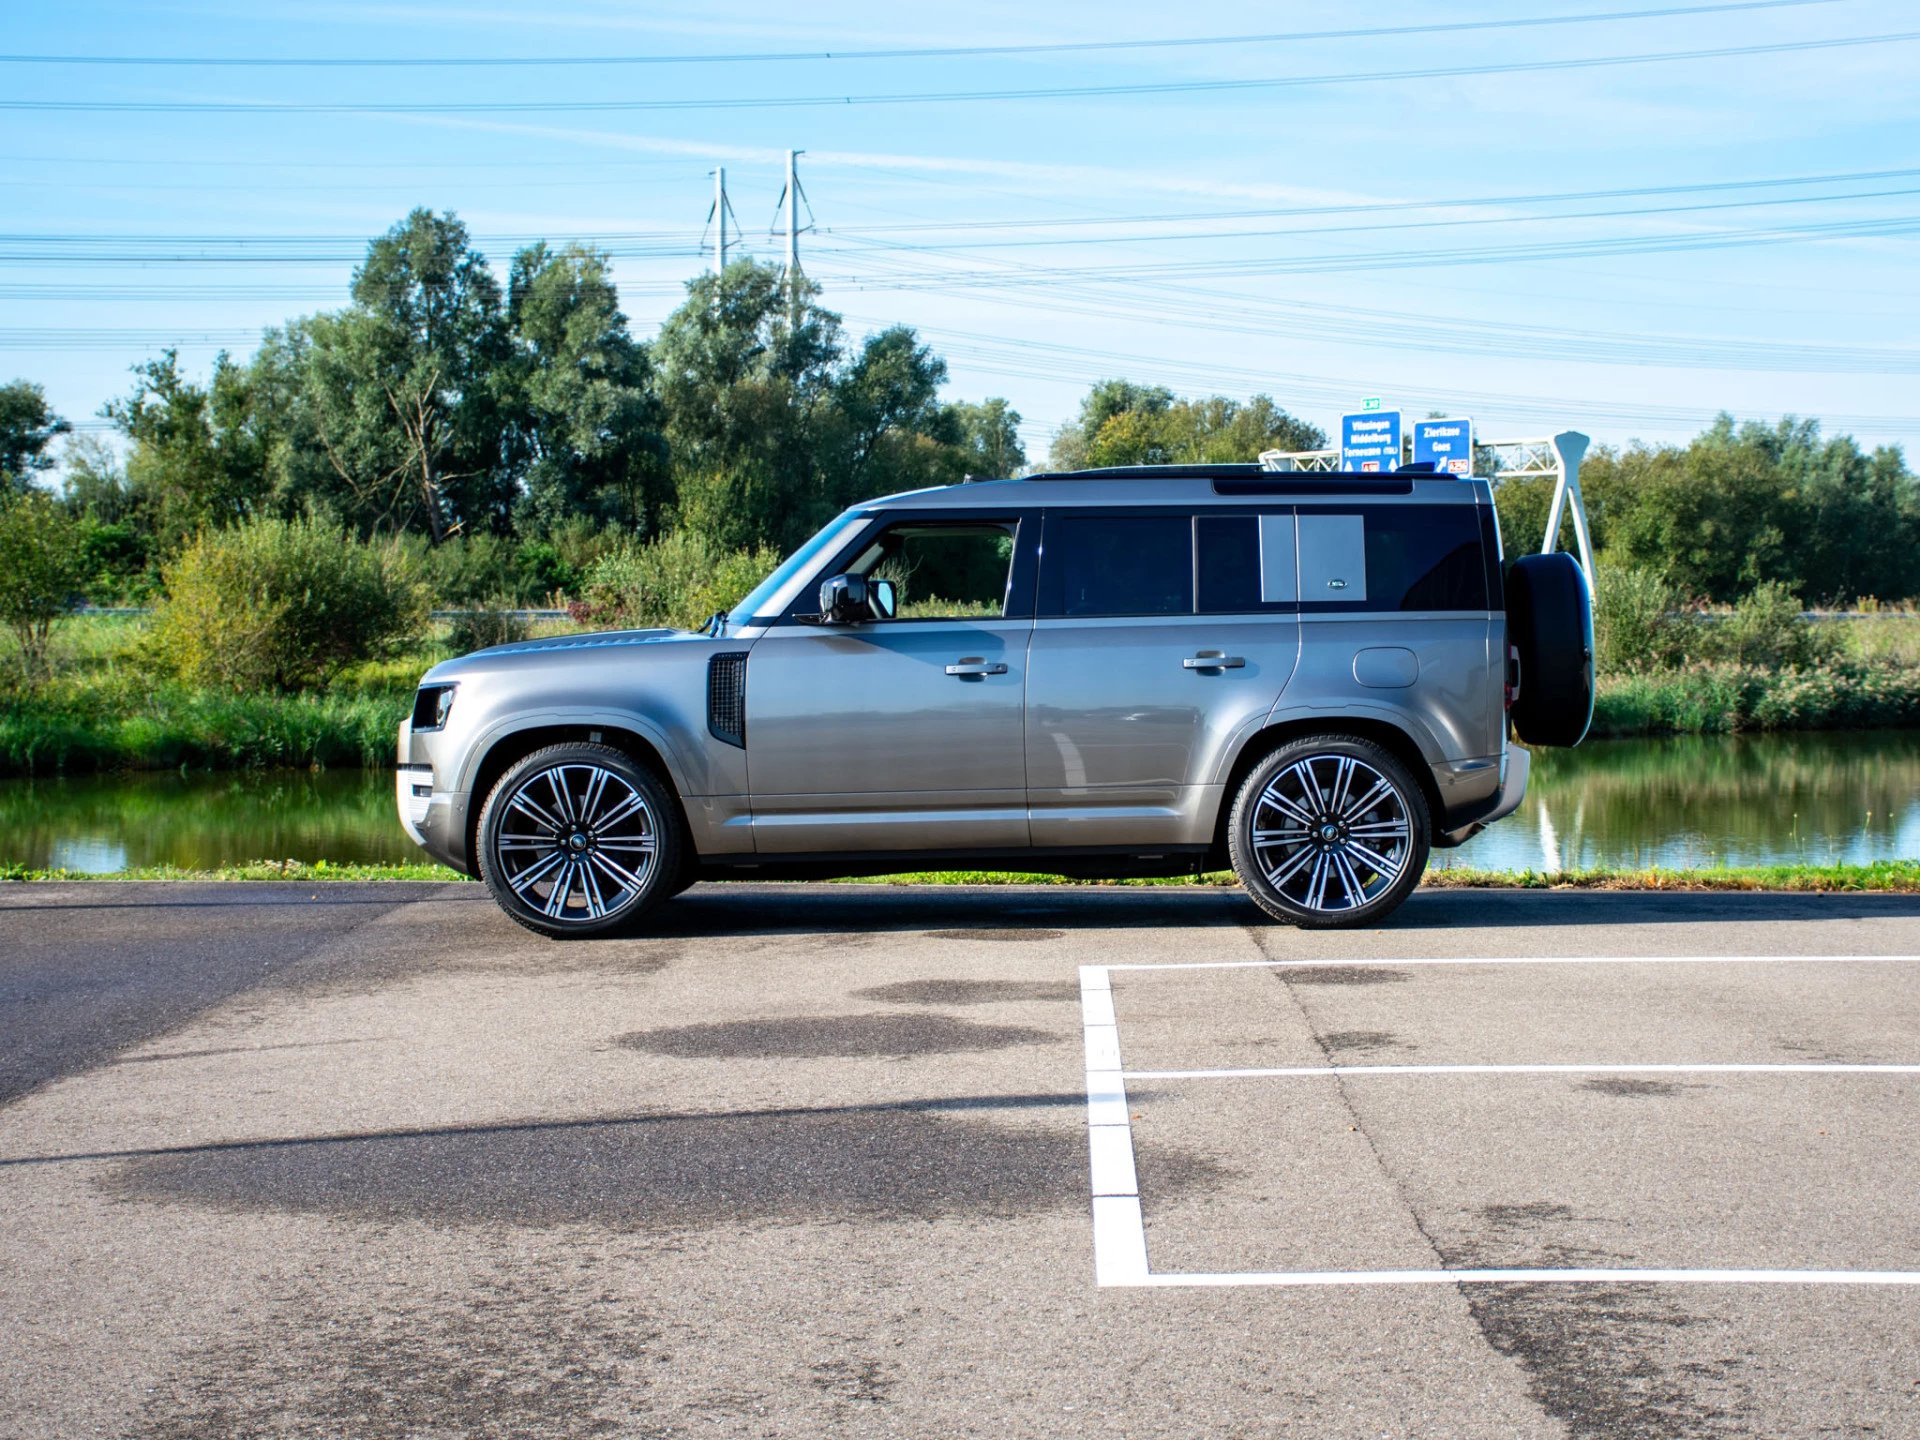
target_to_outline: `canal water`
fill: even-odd
[[[1435,852],[1434,865],[1543,870],[1612,866],[1698,867],[1920,858],[1920,731],[1589,742],[1574,752],[1537,752],[1529,794],[1520,811],[1455,851]],[[396,823],[391,772],[339,771],[206,775],[140,774],[0,782],[0,861],[94,873],[155,864],[205,868],[265,859],[343,862],[396,862],[423,858]]]

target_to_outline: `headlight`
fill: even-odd
[[[446,724],[453,700],[456,686],[450,684],[423,686],[417,691],[410,728],[416,732],[439,729]]]

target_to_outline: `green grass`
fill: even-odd
[[[1438,888],[1491,888],[1710,891],[1853,892],[1920,893],[1920,860],[1889,860],[1864,864],[1796,865],[1686,869],[1597,869],[1568,872],[1496,871],[1459,868],[1428,871],[1424,884]]]
[[[198,870],[167,865],[138,867],[104,873],[35,868],[17,864],[0,864],[0,881],[287,881],[303,883],[357,881],[397,881],[468,882],[469,877],[439,865],[425,862],[408,864],[368,864],[263,860],[235,866]]]
[[[1637,890],[1657,891],[1736,891],[1920,893],[1920,861],[1903,860],[1853,864],[1687,869],[1598,869],[1574,872],[1501,871],[1458,869],[1430,870],[1423,883],[1432,888]],[[417,881],[468,882],[465,876],[435,864],[343,864],[262,861],[210,870],[157,866],[100,874],[0,865],[0,881],[114,881],[147,880],[336,882],[340,881]],[[992,886],[1015,885],[1153,887],[1200,886],[1229,889],[1237,883],[1229,872],[1213,872],[1197,878],[1086,881],[1045,874],[965,870],[911,872],[844,882],[898,886]]]

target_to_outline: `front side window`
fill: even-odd
[[[874,538],[849,565],[847,572],[893,583],[897,620],[1004,617],[1015,548],[1015,526],[1009,522],[922,522],[893,524]]]
[[[1089,515],[1068,512],[1048,515],[1042,561],[1043,614],[1065,617],[1150,616],[1192,613],[1194,600],[1193,522],[1190,514]]]

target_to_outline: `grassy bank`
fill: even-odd
[[[395,732],[410,702],[410,693],[232,697],[192,692],[165,685],[126,690],[58,685],[39,695],[0,700],[0,776],[45,775],[119,769],[238,769],[272,767],[387,766],[393,763]]]
[[[448,653],[444,635],[436,632],[408,657],[350,667],[321,692],[233,695],[189,687],[166,678],[147,653],[148,622],[138,617],[85,616],[65,623],[59,633],[54,679],[34,689],[0,683],[0,777],[120,770],[224,770],[287,767],[385,767],[393,762],[394,736],[420,674]],[[0,662],[0,680],[7,678],[7,666]]]
[[[1920,726],[1920,665],[1895,657],[1865,656],[1802,668],[1778,670],[1730,664],[1701,664],[1674,671],[1601,678],[1598,688],[1592,734],[1598,738],[1794,730],[1837,730]]]
[[[1505,871],[1452,869],[1430,871],[1423,882],[1431,888],[1616,890],[1621,891],[1760,891],[1817,893],[1872,892],[1920,894],[1920,860],[1851,864],[1691,869],[1598,869],[1574,872]],[[349,881],[429,881],[470,883],[466,877],[434,864],[375,865],[263,861],[211,870],[189,870],[171,866],[143,867],[105,875],[0,864],[0,881],[152,881],[156,880],[332,882]],[[947,886],[1172,887],[1196,885],[1232,889],[1237,883],[1228,871],[1191,879],[1089,881],[1032,873],[956,870],[905,873],[849,882],[895,886]]]

